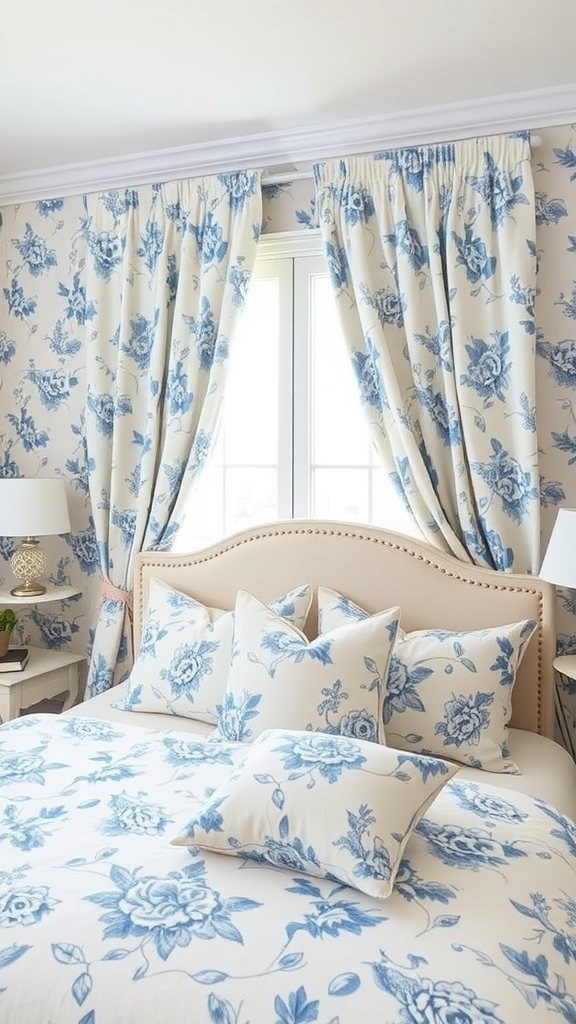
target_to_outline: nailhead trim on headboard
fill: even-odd
[[[142,582],[142,567],[146,565],[146,572],[151,576],[156,571],[166,568],[167,562],[176,569],[184,569],[210,562],[240,547],[273,540],[278,537],[304,535],[313,536],[342,537],[395,550],[428,566],[435,571],[464,584],[490,591],[529,594],[537,598],[538,607],[537,656],[537,677],[535,687],[537,732],[544,732],[545,681],[544,674],[543,633],[545,618],[542,587],[532,585],[530,576],[522,577],[526,584],[518,582],[518,574],[513,574],[517,582],[505,582],[507,574],[501,574],[470,564],[468,575],[466,565],[457,561],[453,556],[440,552],[436,555],[421,542],[406,540],[398,535],[372,527],[359,528],[347,524],[311,523],[295,520],[246,530],[201,551],[182,556],[155,552],[146,553],[136,558],[136,574],[141,573],[135,580],[135,603],[141,624],[144,611],[144,596]],[[498,576],[499,580],[476,578],[485,574],[489,577]]]

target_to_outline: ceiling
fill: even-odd
[[[339,129],[360,120],[394,117],[402,113],[491,100],[496,109],[503,99],[525,93],[550,93],[576,84],[576,7],[573,0],[486,0],[481,4],[465,0],[245,0],[13,0],[0,0],[2,51],[0,71],[0,181],[25,177],[47,169],[90,164],[187,147],[196,152],[224,142],[249,143],[255,152],[259,141]]]

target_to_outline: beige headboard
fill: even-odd
[[[530,618],[539,622],[522,661],[513,693],[512,726],[553,738],[553,660],[555,653],[555,587],[533,576],[496,572],[465,564],[411,538],[369,526],[318,520],[291,520],[249,529],[195,554],[143,553],[136,557],[134,585],[134,645],[138,651],[150,577],[156,577],[210,606],[232,609],[238,589],[244,588],[263,600],[271,600],[287,590],[306,583],[334,588],[372,613],[396,604],[402,608],[401,626],[406,630],[434,627],[450,629],[468,629],[498,625]],[[309,617],[308,635],[314,635],[316,612],[315,602]]]

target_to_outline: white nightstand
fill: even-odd
[[[71,586],[58,586],[48,585],[44,594],[31,597],[15,597],[11,595],[9,587],[0,587],[0,606],[10,606],[15,608],[19,606],[30,606],[43,603],[62,601],[69,599],[81,593],[78,588]]]
[[[0,719],[4,722],[18,717],[22,708],[27,708],[41,700],[53,698],[64,692],[68,693],[62,710],[72,707],[78,696],[79,686],[78,667],[86,661],[83,656],[57,650],[29,647],[29,659],[24,669],[20,671],[0,673]]]
[[[569,693],[573,693],[576,686],[576,655],[565,655],[556,657],[553,661],[553,667],[561,678],[564,686],[568,689]],[[576,751],[574,745],[574,737],[566,721],[566,713],[562,706],[560,696],[556,688],[555,700],[556,710],[556,718],[558,729],[564,745],[571,754],[574,760],[576,760]]]
[[[576,680],[576,655],[565,655],[556,657],[553,662],[553,667],[561,674],[572,680]]]

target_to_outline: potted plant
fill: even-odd
[[[4,657],[8,650],[10,642],[10,637],[13,629],[17,621],[16,613],[10,608],[6,608],[0,611],[0,657]]]

